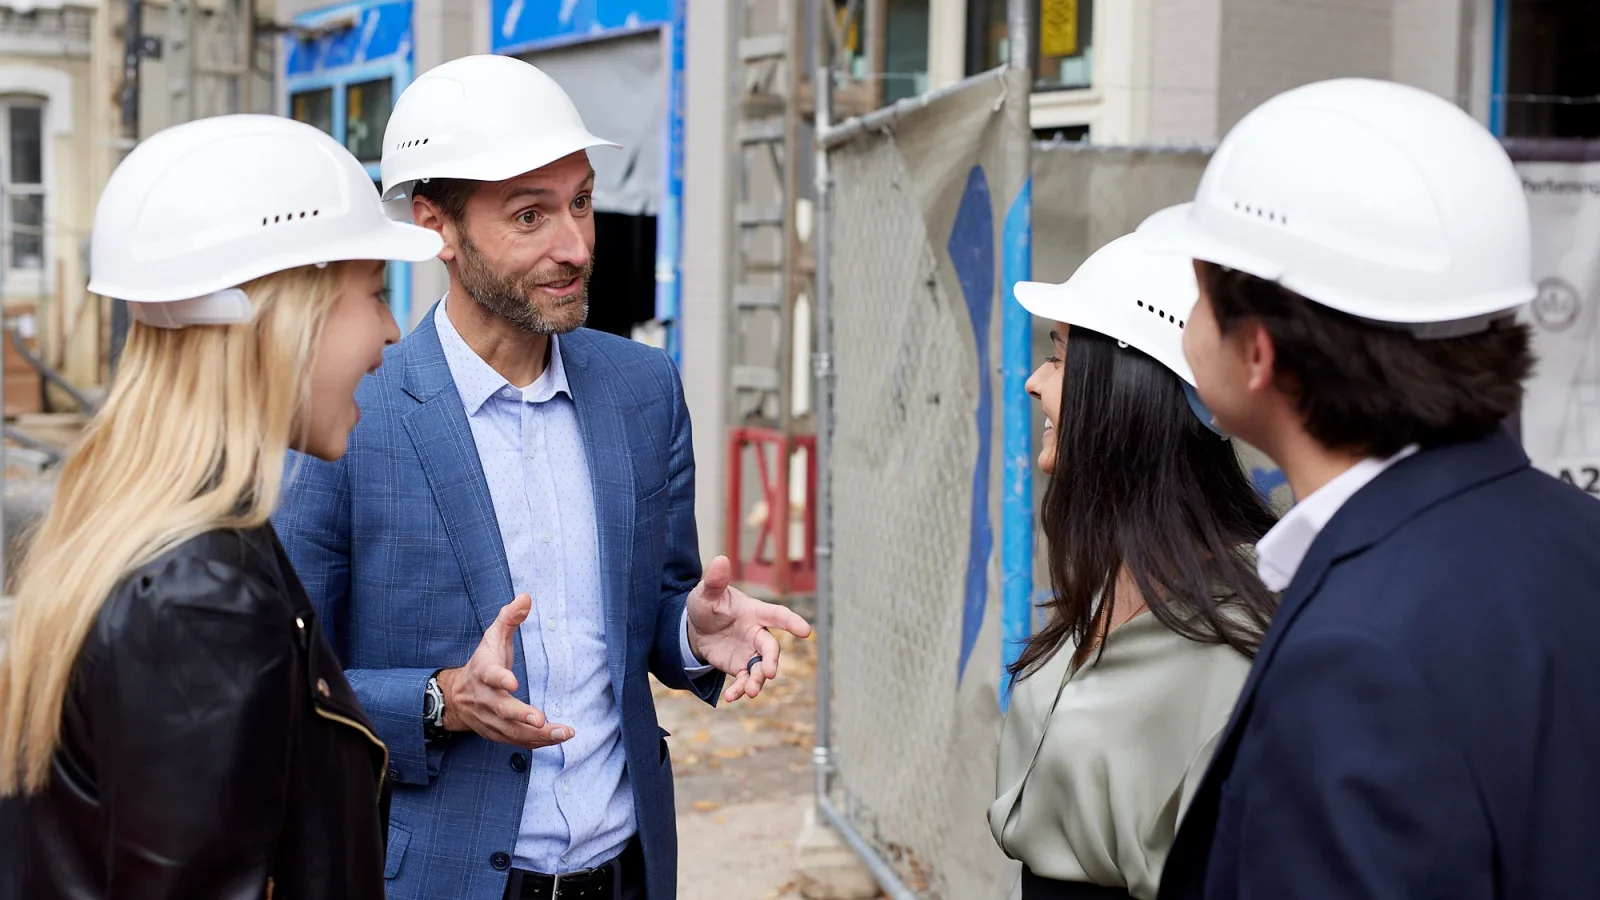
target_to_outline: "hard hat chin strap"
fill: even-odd
[[[249,297],[241,289],[231,288],[199,297],[169,302],[128,302],[129,314],[137,321],[154,327],[173,330],[193,325],[222,325],[247,323],[254,316]]]
[[[1201,399],[1196,388],[1180,378],[1180,382],[1191,410],[1205,427],[1225,440],[1230,437],[1217,426],[1214,416]]]

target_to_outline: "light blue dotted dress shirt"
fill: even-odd
[[[546,873],[565,873],[598,865],[620,854],[637,829],[616,701],[608,670],[597,529],[591,479],[573,399],[561,357],[559,338],[551,338],[548,365],[534,384],[518,389],[495,371],[459,336],[440,302],[434,320],[449,367],[467,415],[499,525],[515,592],[533,598],[532,613],[520,629],[529,699],[552,722],[572,727],[576,735],[564,744],[532,751],[520,830],[513,857],[515,867]],[[691,678],[707,672],[688,648],[686,621],[680,629],[680,649]]]

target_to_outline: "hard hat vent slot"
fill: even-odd
[[[396,150],[403,150],[413,148],[418,146],[427,145],[431,139],[429,138],[424,138],[403,142],[396,145]]]
[[[1287,215],[1261,207],[1243,203],[1239,201],[1233,201],[1233,207],[1236,212],[1243,212],[1244,214],[1266,219],[1271,222],[1287,226]]]
[[[284,215],[275,215],[269,218],[264,215],[261,223],[264,228],[270,224],[275,224],[307,218],[308,211],[300,211],[297,213],[292,212]],[[315,209],[308,212],[311,217],[318,217],[321,210]]]
[[[1184,321],[1164,311],[1158,309],[1151,304],[1147,304],[1141,300],[1136,300],[1137,306],[1154,314],[1165,321],[1175,325],[1181,329],[1184,327]]]

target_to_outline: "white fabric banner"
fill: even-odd
[[[1523,444],[1535,466],[1600,497],[1600,162],[1573,163],[1519,162],[1532,221],[1534,271],[1540,293],[1524,315],[1533,327],[1537,369],[1528,386],[1521,422]]]

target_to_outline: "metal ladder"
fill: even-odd
[[[726,535],[738,582],[776,599],[810,593],[814,585],[815,429],[808,403],[809,374],[795,372],[796,352],[805,363],[811,355],[809,304],[815,274],[810,249],[810,168],[813,157],[812,38],[829,41],[839,87],[834,93],[834,106],[848,115],[877,107],[879,82],[847,82],[846,34],[866,34],[867,72],[881,68],[884,1],[872,0],[739,0],[735,11],[736,69],[734,108],[736,112],[735,194],[729,358],[730,420]],[[791,551],[791,469],[805,482],[803,540]],[[751,467],[766,521],[757,524],[753,546],[746,542],[748,508],[744,501]]]

